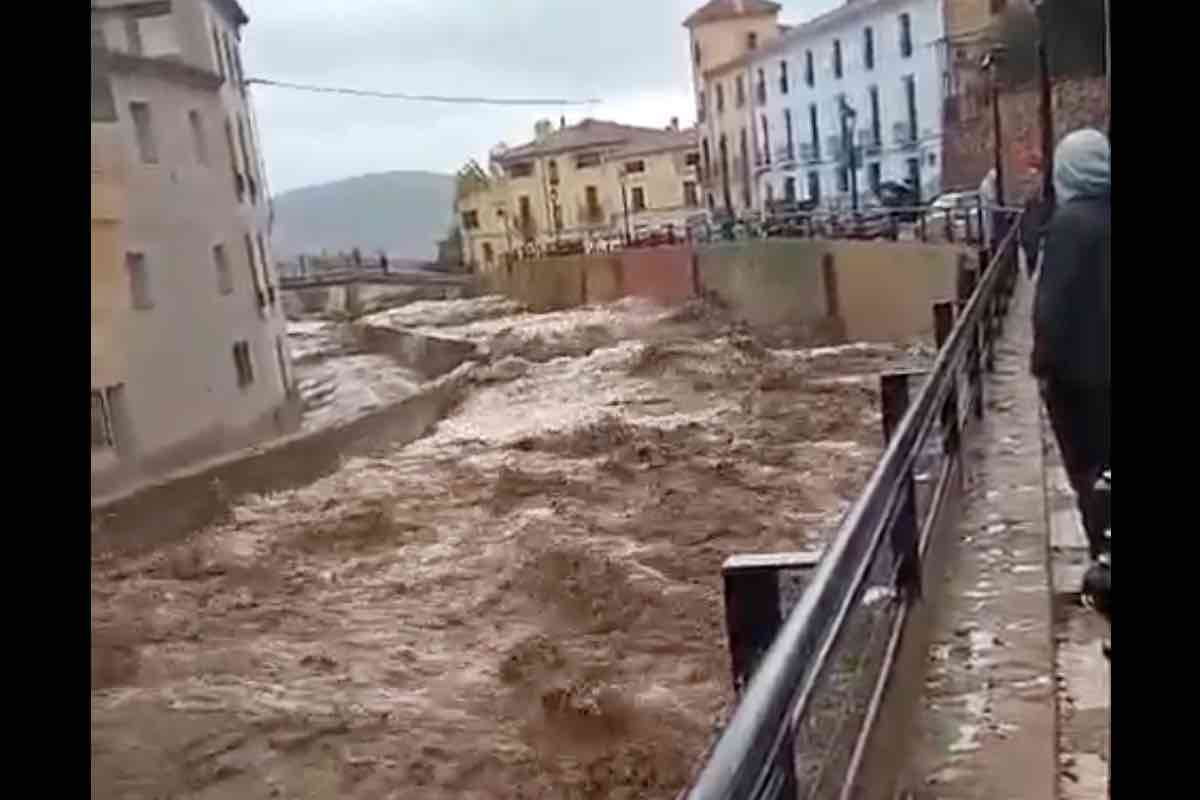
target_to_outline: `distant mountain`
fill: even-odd
[[[383,250],[393,257],[432,260],[437,256],[436,242],[447,236],[453,217],[455,178],[451,175],[410,171],[396,171],[361,176],[293,190],[281,194],[274,199],[275,217],[273,248],[277,257],[287,260],[301,254],[319,254],[323,249],[333,253],[359,247],[365,257]]]

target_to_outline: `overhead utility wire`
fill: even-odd
[[[519,106],[570,106],[593,105],[603,102],[597,99],[579,100],[557,98],[500,98],[428,95],[418,95],[396,92],[386,92],[290,83],[258,78],[250,78],[245,81],[246,85],[259,85],[310,92],[393,99],[422,102],[474,105]]]

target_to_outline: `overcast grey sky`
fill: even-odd
[[[685,125],[693,121],[686,33],[681,21],[704,0],[242,0],[251,21],[245,32],[243,56],[249,76],[292,82],[422,94],[599,98],[604,102],[592,107],[544,108],[461,106],[304,93],[257,85],[253,91],[272,193],[366,173],[401,169],[454,172],[469,158],[484,160],[490,147],[501,140],[513,145],[530,139],[536,118],[566,116],[569,123],[587,116],[660,127],[677,115]],[[791,23],[835,5],[837,0],[784,0],[781,20]]]

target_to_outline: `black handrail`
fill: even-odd
[[[735,800],[784,797],[788,786],[794,786],[795,753],[789,752],[793,736],[810,708],[814,691],[880,547],[884,546],[904,489],[913,472],[928,433],[938,424],[965,368],[972,383],[977,413],[983,410],[978,390],[982,371],[1016,277],[1016,253],[1019,224],[1011,224],[935,360],[928,377],[895,430],[867,485],[843,520],[808,585],[748,683],[735,710],[691,787],[683,794],[689,800]],[[1020,222],[1017,216],[1004,222]]]

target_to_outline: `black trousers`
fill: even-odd
[[[1042,383],[1042,396],[1072,489],[1075,494],[1093,560],[1107,547],[1103,533],[1108,525],[1106,506],[1093,490],[1102,470],[1110,467],[1110,387],[1087,387],[1051,379]]]

